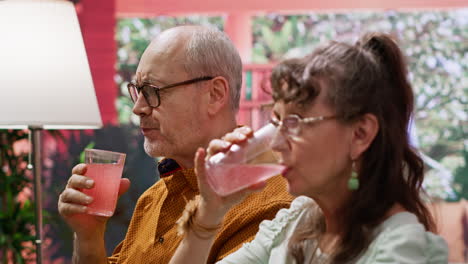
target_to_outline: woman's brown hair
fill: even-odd
[[[369,113],[377,117],[379,124],[379,131],[369,148],[362,154],[359,175],[360,186],[340,210],[340,223],[343,228],[341,233],[339,245],[331,257],[330,263],[350,263],[366,250],[373,238],[373,229],[384,220],[385,215],[394,204],[400,204],[408,211],[415,214],[427,230],[434,231],[434,222],[420,195],[423,178],[423,162],[409,143],[408,126],[414,107],[414,96],[407,75],[407,68],[403,54],[391,36],[378,33],[365,34],[355,45],[332,41],[329,45],[318,49],[303,59],[289,60],[283,62],[273,70],[271,79],[274,101],[281,100],[301,104],[307,104],[313,101],[321,91],[326,92],[327,103],[336,111],[336,115],[341,122],[350,123]],[[298,263],[304,263],[305,256],[315,252],[305,252],[307,241],[313,239],[318,240],[325,230],[324,216],[316,205],[311,207],[307,219],[294,233],[289,243],[289,250]]]

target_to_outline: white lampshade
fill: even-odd
[[[24,128],[28,126],[34,126],[46,129],[74,129],[99,128],[102,124],[89,66],[81,33],[75,9],[71,2],[63,0],[2,0],[0,4],[0,128]]]

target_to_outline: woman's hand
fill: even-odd
[[[245,189],[224,197],[217,194],[211,187],[207,180],[205,162],[207,160],[212,156],[219,152],[227,152],[233,143],[239,145],[243,143],[253,136],[253,132],[251,128],[247,127],[240,127],[229,133],[224,136],[223,139],[215,139],[211,141],[207,150],[206,151],[202,148],[198,148],[195,158],[195,170],[197,177],[201,198],[197,214],[197,219],[206,225],[211,225],[213,226],[219,224],[230,208],[239,203],[247,196],[253,192],[260,190],[265,186],[265,182],[258,183]]]
[[[233,132],[225,135],[222,140],[218,139],[212,140],[206,152],[202,147],[197,150],[194,161],[201,198],[194,216],[192,216],[192,224],[197,224],[205,229],[216,229],[221,226],[224,216],[229,210],[233,206],[241,201],[250,193],[263,187],[265,183],[257,184],[249,188],[224,197],[216,194],[207,181],[205,165],[205,160],[219,152],[226,152],[232,144],[241,144],[254,134],[249,127],[236,128]],[[169,264],[182,263],[207,263],[209,251],[213,244],[216,236],[216,232],[208,231],[201,234],[196,235],[198,231],[193,230],[187,232],[184,238],[179,245]]]

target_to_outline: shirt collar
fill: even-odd
[[[182,169],[178,163],[174,160],[169,158],[165,158],[161,160],[158,165],[158,170],[161,178],[174,174],[177,171],[182,170]]]
[[[198,185],[196,175],[193,168],[187,169],[183,169],[175,160],[168,158],[164,158],[164,159],[160,161],[158,165],[158,169],[160,176],[160,178],[164,178],[169,176],[172,175],[179,175],[183,176],[193,190],[198,191]]]

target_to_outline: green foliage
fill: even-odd
[[[2,256],[2,263],[8,263],[7,255],[11,254],[13,263],[25,263],[29,258],[23,259],[23,253],[27,256],[34,252],[34,248],[28,247],[27,242],[32,245],[35,238],[32,234],[35,216],[34,211],[34,203],[26,199],[22,205],[18,197],[25,187],[31,182],[27,176],[28,172],[26,168],[26,157],[24,154],[16,155],[13,150],[13,143],[19,140],[26,138],[28,136],[22,131],[12,131],[0,130],[0,141],[1,145],[0,158],[0,256]]]
[[[464,166],[461,166],[456,169],[455,174],[455,190],[457,194],[458,197],[462,197],[466,199],[468,196],[468,151],[465,146],[465,149],[463,150]]]
[[[80,163],[85,163],[85,152],[84,150],[80,153],[79,162]],[[95,142],[91,142],[87,145],[86,145],[84,149],[90,149],[94,148],[95,144]]]

